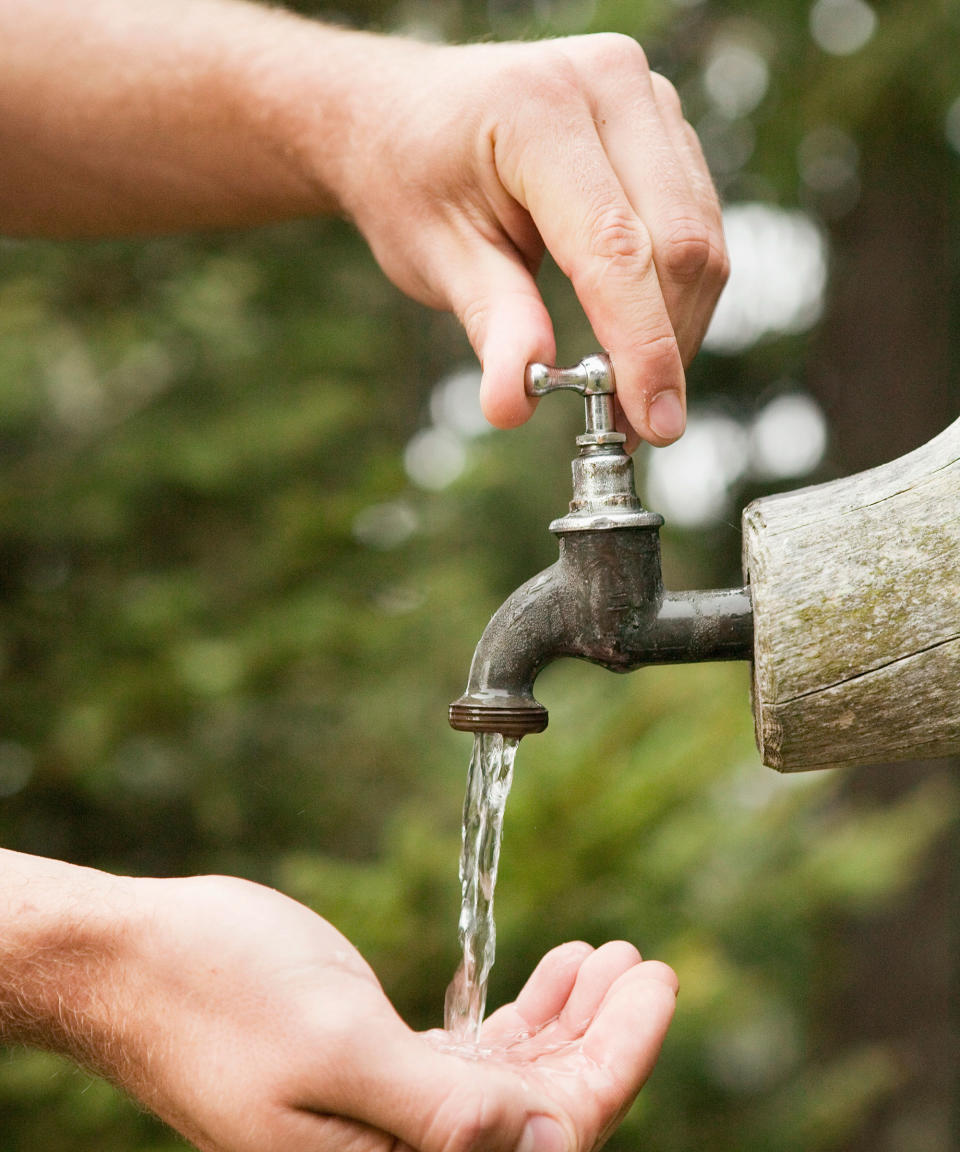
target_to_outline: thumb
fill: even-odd
[[[515,427],[530,418],[537,402],[524,393],[524,371],[527,364],[537,360],[554,363],[555,343],[552,323],[532,275],[515,249],[507,249],[484,242],[465,249],[447,277],[446,293],[483,368],[480,398],[485,417],[497,428]]]
[[[529,1118],[547,1116],[556,1110],[525,1087],[521,1078],[500,1065],[468,1059],[435,1047],[394,1015],[374,1028],[355,1029],[337,1049],[323,1080],[322,1099],[295,1101],[300,1108],[352,1119],[387,1133],[418,1152],[450,1152],[482,1148],[486,1152],[517,1152]]]

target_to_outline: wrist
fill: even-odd
[[[356,220],[363,215],[363,206],[383,194],[383,185],[410,178],[417,165],[412,161],[405,177],[396,169],[396,155],[405,151],[402,139],[417,118],[410,102],[418,89],[421,97],[436,54],[444,49],[405,38],[340,28],[296,17],[276,70],[265,68],[252,87],[269,120],[271,137],[284,142],[286,155],[305,184],[313,189],[317,204]],[[429,133],[428,120],[419,126]]]
[[[116,1080],[124,1078],[123,1003],[125,956],[134,917],[134,881],[51,860],[0,850],[0,1029],[0,1042],[25,1044],[64,1054]]]

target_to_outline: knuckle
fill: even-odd
[[[216,874],[206,874],[190,877],[184,882],[191,899],[201,901],[201,906],[220,907],[228,907],[235,902],[253,898],[262,899],[263,895],[262,891],[248,881],[238,877]]]
[[[651,73],[651,84],[653,88],[655,100],[664,110],[672,112],[681,120],[683,119],[682,102],[678,92],[673,83],[660,73]]]
[[[579,100],[583,85],[575,56],[556,42],[540,42],[530,46],[528,52],[513,58],[507,73],[499,79],[510,81],[498,85],[499,92],[506,101],[511,117],[522,116],[525,110],[525,103],[516,104],[516,93],[523,92],[552,107],[568,105],[572,100]]]
[[[484,343],[488,326],[489,312],[489,305],[487,300],[483,298],[475,298],[470,300],[463,306],[456,309],[457,316],[471,346],[479,355]]]
[[[693,283],[700,279],[710,266],[715,252],[708,227],[704,224],[691,218],[685,218],[674,222],[665,240],[662,259],[663,271],[671,280],[681,283]]]
[[[681,356],[678,341],[675,333],[672,331],[650,336],[643,341],[639,347],[638,352],[649,370],[671,370],[681,363]]]
[[[722,228],[719,228],[711,234],[710,252],[702,280],[705,287],[718,296],[725,286],[730,276],[730,263],[729,256],[723,237]]]
[[[638,266],[642,272],[647,270],[652,262],[653,254],[651,239],[645,227],[626,205],[607,205],[597,211],[591,220],[589,250],[592,257],[600,260],[603,264],[620,263]]]
[[[609,68],[615,71],[626,70],[647,74],[650,70],[646,55],[640,44],[630,36],[621,33],[605,32],[592,35],[584,38],[589,44],[593,64],[600,67]]]
[[[731,271],[731,263],[728,250],[725,245],[721,245],[720,256],[718,261],[717,278],[718,289],[722,289],[727,283],[729,279]]]

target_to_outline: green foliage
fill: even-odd
[[[436,1026],[456,959],[458,821],[470,742],[445,727],[446,703],[461,691],[471,652],[488,615],[510,590],[556,554],[545,524],[565,507],[575,407],[545,405],[525,430],[472,441],[467,472],[442,493],[417,491],[403,473],[402,447],[425,422],[430,387],[471,355],[454,323],[413,306],[390,288],[348,227],[300,223],[244,236],[94,244],[4,244],[0,290],[0,839],[8,847],[142,875],[225,871],[269,882],[310,904],[357,942],[412,1025]],[[901,1078],[896,1053],[874,1044],[827,1058],[818,1051],[811,988],[829,985],[829,924],[907,897],[929,850],[956,818],[958,794],[943,774],[868,814],[843,802],[835,777],[777,778],[756,762],[744,668],[651,669],[620,680],[588,665],[552,667],[537,687],[553,718],[546,734],[523,741],[506,822],[492,1001],[511,998],[544,950],[566,938],[627,938],[678,968],[682,985],[678,1017],[652,1084],[609,1147],[657,1152],[829,1152]],[[874,134],[891,86],[933,123],[952,97],[946,28],[957,20],[938,3],[903,3],[884,13],[875,44],[845,64],[810,47],[807,3],[762,0],[686,5],[600,0],[597,4],[353,4],[356,22],[393,29],[429,20],[451,37],[534,35],[603,28],[638,35],[680,84],[693,120],[704,107],[698,74],[712,37],[746,27],[771,48],[772,92],[756,114],[756,158],[724,190],[797,201],[796,147],[803,132],[826,117]],[[39,1053],[9,1052],[0,1065],[0,1152],[169,1152],[182,1145],[106,1086]],[[783,340],[729,364],[703,358],[692,382],[747,393],[803,362],[802,340]],[[716,555],[730,551],[726,544],[667,534],[667,568],[720,583]],[[566,356],[593,346],[578,309],[549,267],[543,278]],[[416,526],[407,539],[364,544],[353,531],[360,513],[399,500]]]

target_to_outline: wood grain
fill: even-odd
[[[764,763],[782,772],[960,753],[960,419],[932,441],[900,459],[839,481],[755,501],[744,511],[744,573],[753,595],[755,636],[754,711],[758,743]]]

